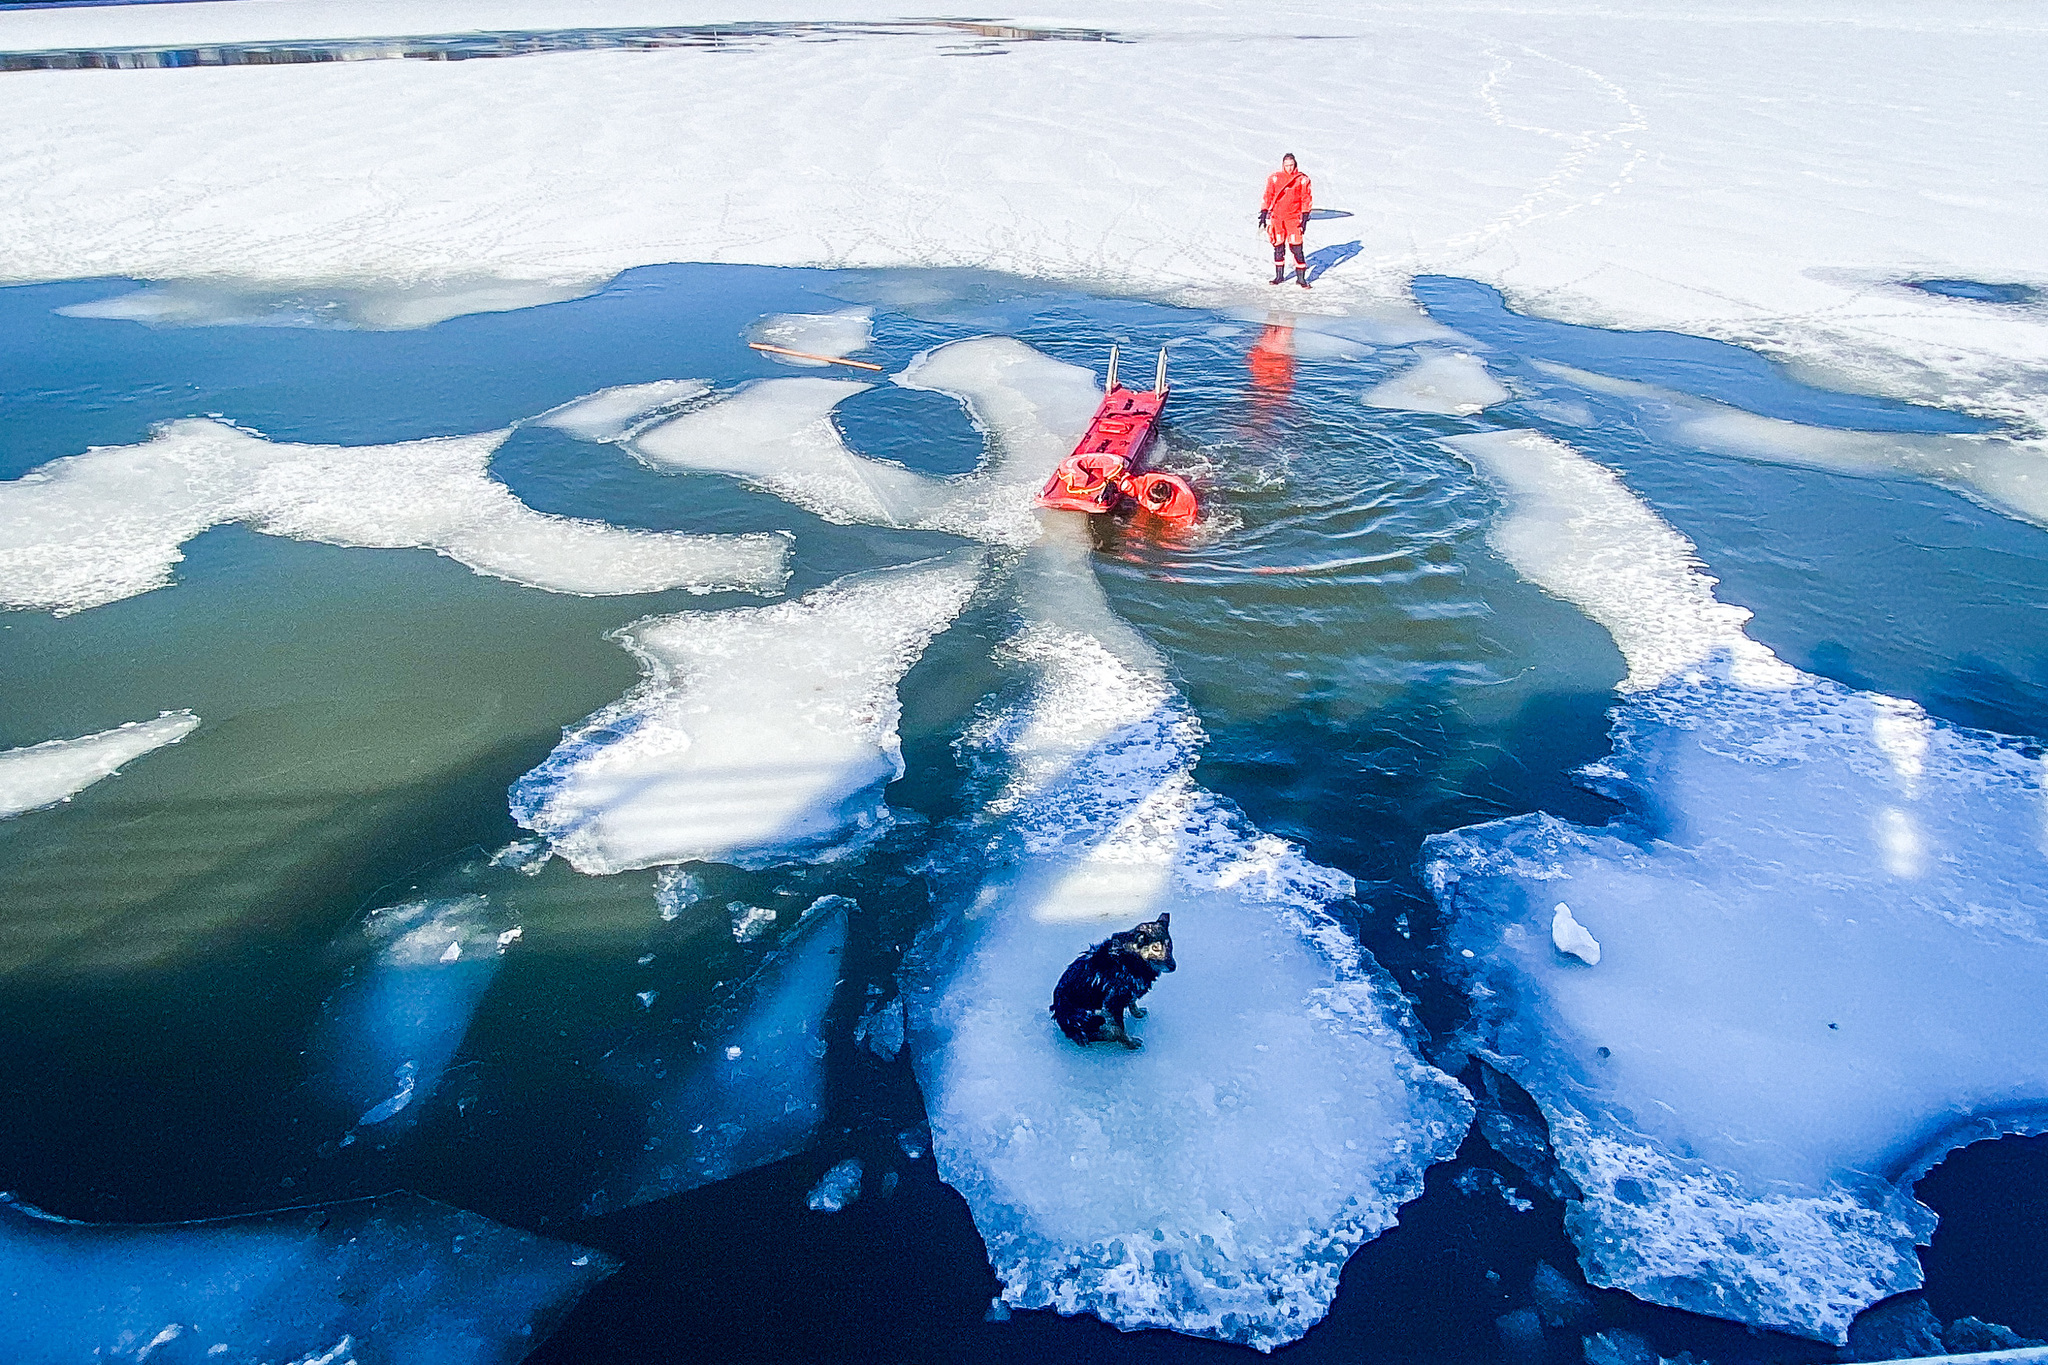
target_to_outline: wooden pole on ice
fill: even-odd
[[[748,343],[751,349],[804,359],[859,368],[878,372],[884,369],[882,365],[850,359],[803,352],[764,343]]]

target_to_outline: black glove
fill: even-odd
[[[1270,212],[1262,210],[1258,215],[1258,225],[1263,228],[1269,226]]]

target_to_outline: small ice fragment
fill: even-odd
[[[1474,951],[1470,949],[1464,949],[1462,952],[1462,956],[1469,959],[1475,957],[1476,955]]]
[[[1590,966],[1598,965],[1601,955],[1600,945],[1585,927],[1577,922],[1567,904],[1559,901],[1554,908],[1551,933],[1553,944],[1560,953],[1576,957]]]
[[[769,908],[750,906],[736,901],[727,907],[732,918],[732,932],[736,942],[750,942],[760,937],[777,920],[777,912]]]
[[[637,965],[644,966],[649,965],[655,961],[656,954],[648,953],[640,956],[637,960]]]
[[[454,940],[449,942],[445,950],[440,956],[439,961],[443,963],[448,963],[458,961],[461,955],[461,949],[459,940]]]
[[[652,989],[636,993],[635,997],[640,1003],[643,1009],[650,1008],[658,996],[659,992]]]
[[[113,729],[73,739],[56,740],[0,753],[0,819],[66,802],[92,784],[114,774],[128,762],[163,746],[178,743],[201,723],[190,711],[165,712],[152,721],[126,723]]]
[[[500,933],[497,938],[497,944],[501,951],[512,943],[519,940],[523,937],[523,928],[516,926]]]
[[[358,1120],[358,1126],[368,1126],[386,1121],[402,1111],[409,1103],[415,1092],[419,1068],[415,1061],[407,1060],[393,1073],[399,1084],[399,1088],[393,1095],[364,1113]]]
[[[902,1051],[906,1035],[903,999],[899,996],[880,1004],[871,1004],[855,1026],[855,1041],[875,1056],[886,1061],[894,1060]]]
[[[899,1148],[908,1159],[915,1160],[921,1159],[928,1149],[926,1141],[917,1130],[912,1129],[899,1132],[896,1139]]]
[[[736,1046],[728,1046],[725,1050],[725,1055],[728,1061],[737,1061],[743,1054],[743,1048]]]
[[[779,314],[763,317],[748,330],[748,340],[815,355],[842,358],[872,345],[872,308],[856,308],[829,314]],[[765,353],[769,359],[785,364],[802,367],[823,367],[827,361]]]
[[[999,1295],[991,1298],[989,1306],[984,1315],[984,1321],[992,1323],[1006,1322],[1010,1320],[1011,1314],[1009,1307]]]
[[[536,876],[552,856],[543,839],[515,840],[490,855],[491,866],[512,869],[528,876]]]
[[[1430,355],[1408,370],[1380,384],[1365,394],[1362,401],[1375,408],[1429,412],[1451,415],[1469,415],[1510,398],[1509,392],[1489,374],[1483,362],[1467,353],[1441,354]]]
[[[700,900],[705,892],[701,880],[690,872],[671,866],[662,869],[657,878],[656,887],[656,900],[662,919],[667,922],[675,921],[684,909]]]
[[[822,1176],[808,1196],[808,1206],[812,1211],[832,1213],[838,1212],[860,1197],[863,1171],[862,1162],[857,1158],[848,1158],[835,1165]]]

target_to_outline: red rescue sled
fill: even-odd
[[[1165,348],[1160,351],[1154,389],[1138,392],[1118,385],[1118,348],[1112,347],[1104,397],[1085,434],[1036,497],[1040,507],[1094,514],[1128,512],[1178,531],[1192,527],[1200,513],[1195,492],[1185,479],[1169,473],[1145,470],[1142,465],[1168,394]]]

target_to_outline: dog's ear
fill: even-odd
[[[1158,918],[1157,922],[1161,930],[1164,931],[1168,929],[1170,920],[1170,912],[1162,912]]]

